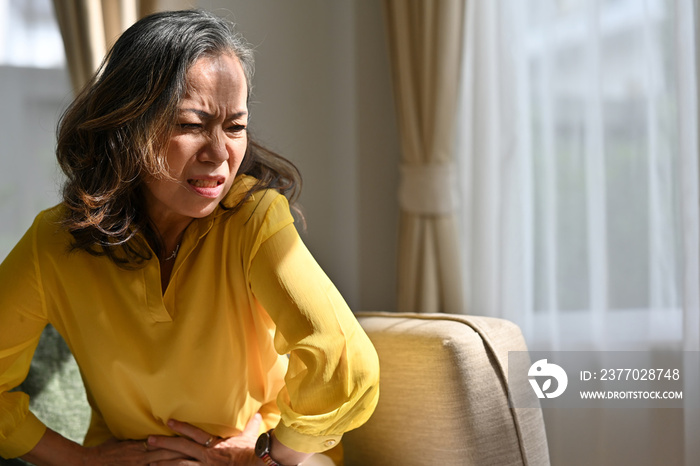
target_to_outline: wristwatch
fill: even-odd
[[[267,466],[282,466],[271,458],[270,454],[271,450],[272,440],[272,435],[273,429],[260,435],[256,443],[255,448],[255,453],[257,457],[262,459]]]

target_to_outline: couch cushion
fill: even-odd
[[[374,415],[364,426],[345,435],[346,465],[384,465],[391,464],[414,465],[540,465],[549,464],[543,420],[540,409],[514,410],[509,407],[507,393],[507,351],[526,350],[520,330],[513,323],[500,319],[429,314],[359,313],[358,318],[378,351],[381,366],[380,399]]]

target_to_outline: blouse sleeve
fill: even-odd
[[[35,225],[25,235],[0,265],[0,457],[13,458],[26,454],[36,445],[43,435],[46,428],[29,410],[29,397],[23,393],[9,390],[19,385],[25,378],[28,373],[33,355],[46,322],[39,273],[36,261],[35,246]]]
[[[316,262],[301,240],[293,224],[287,224],[263,241],[252,261],[250,271],[250,282],[253,293],[275,323],[274,346],[279,354],[290,354],[289,366],[284,386],[277,398],[282,420],[274,432],[278,440],[292,449],[307,453],[324,451],[336,445],[343,433],[361,425],[372,415],[378,399],[379,364],[375,349],[338,291]]]

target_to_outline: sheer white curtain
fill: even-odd
[[[674,3],[661,0],[507,0],[488,2],[470,2],[467,29],[461,148],[467,276],[465,283],[471,312],[510,317],[522,325],[532,346],[555,349],[607,349],[644,347],[657,343],[680,342],[683,336],[682,289],[682,203],[679,102],[684,99],[678,88],[679,70]]]
[[[503,317],[519,323],[531,349],[572,350],[613,350],[698,349],[698,299],[700,283],[698,272],[698,176],[696,78],[692,0],[476,0],[468,2],[459,146],[466,305],[469,313]],[[698,460],[690,454],[698,434],[682,410],[621,410],[593,412],[545,412],[553,464],[681,464]]]

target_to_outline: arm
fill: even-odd
[[[33,355],[43,330],[49,320],[42,277],[46,278],[46,270],[41,269],[37,255],[38,244],[37,231],[41,216],[0,265],[0,456],[6,458],[20,457],[38,465],[78,465],[82,464],[99,465],[102,460],[114,460],[112,464],[121,464],[116,459],[118,454],[132,454],[136,452],[144,458],[175,458],[174,452],[146,452],[143,442],[115,442],[92,449],[86,449],[49,429],[29,410],[29,396],[21,391],[9,391],[23,382],[28,373]],[[56,225],[51,225],[52,232]]]
[[[154,462],[176,460],[185,458],[181,453],[147,446],[146,441],[114,441],[92,448],[86,448],[72,441],[65,438],[50,429],[46,429],[45,433],[32,450],[20,458],[37,466],[58,466],[73,465],[78,466],[83,465],[88,466],[111,465],[146,465]]]
[[[20,384],[25,378],[30,368],[32,357],[47,321],[35,253],[35,225],[25,235],[0,265],[0,456],[10,458],[25,454],[35,445],[44,434],[46,428],[29,410],[29,397],[25,393],[8,391]]]
[[[7,391],[22,382],[28,373],[33,355],[42,332],[47,323],[40,276],[35,255],[35,224],[25,235],[0,265],[0,415],[0,456],[11,458],[19,456],[28,461],[39,465],[50,464],[77,464],[82,447],[50,430],[29,411],[29,397],[25,393]]]
[[[290,353],[290,364],[285,380],[286,386],[277,398],[283,419],[275,430],[275,437],[279,443],[299,452],[322,452],[336,445],[343,433],[364,423],[374,410],[378,396],[378,361],[376,353],[368,338],[335,287],[318,265],[300,239],[292,224],[280,229],[261,244],[250,266],[250,282],[253,293],[276,324],[274,340],[276,351],[281,354]]]
[[[272,436],[271,457],[275,459],[279,463],[283,465],[296,465],[300,464],[312,456],[312,453],[307,453],[299,452],[282,444],[277,438],[273,430]]]
[[[40,440],[30,452],[20,458],[37,466],[64,465],[68,464],[75,465],[83,464],[82,453],[83,447],[63,437],[50,429],[46,429],[45,433]]]

